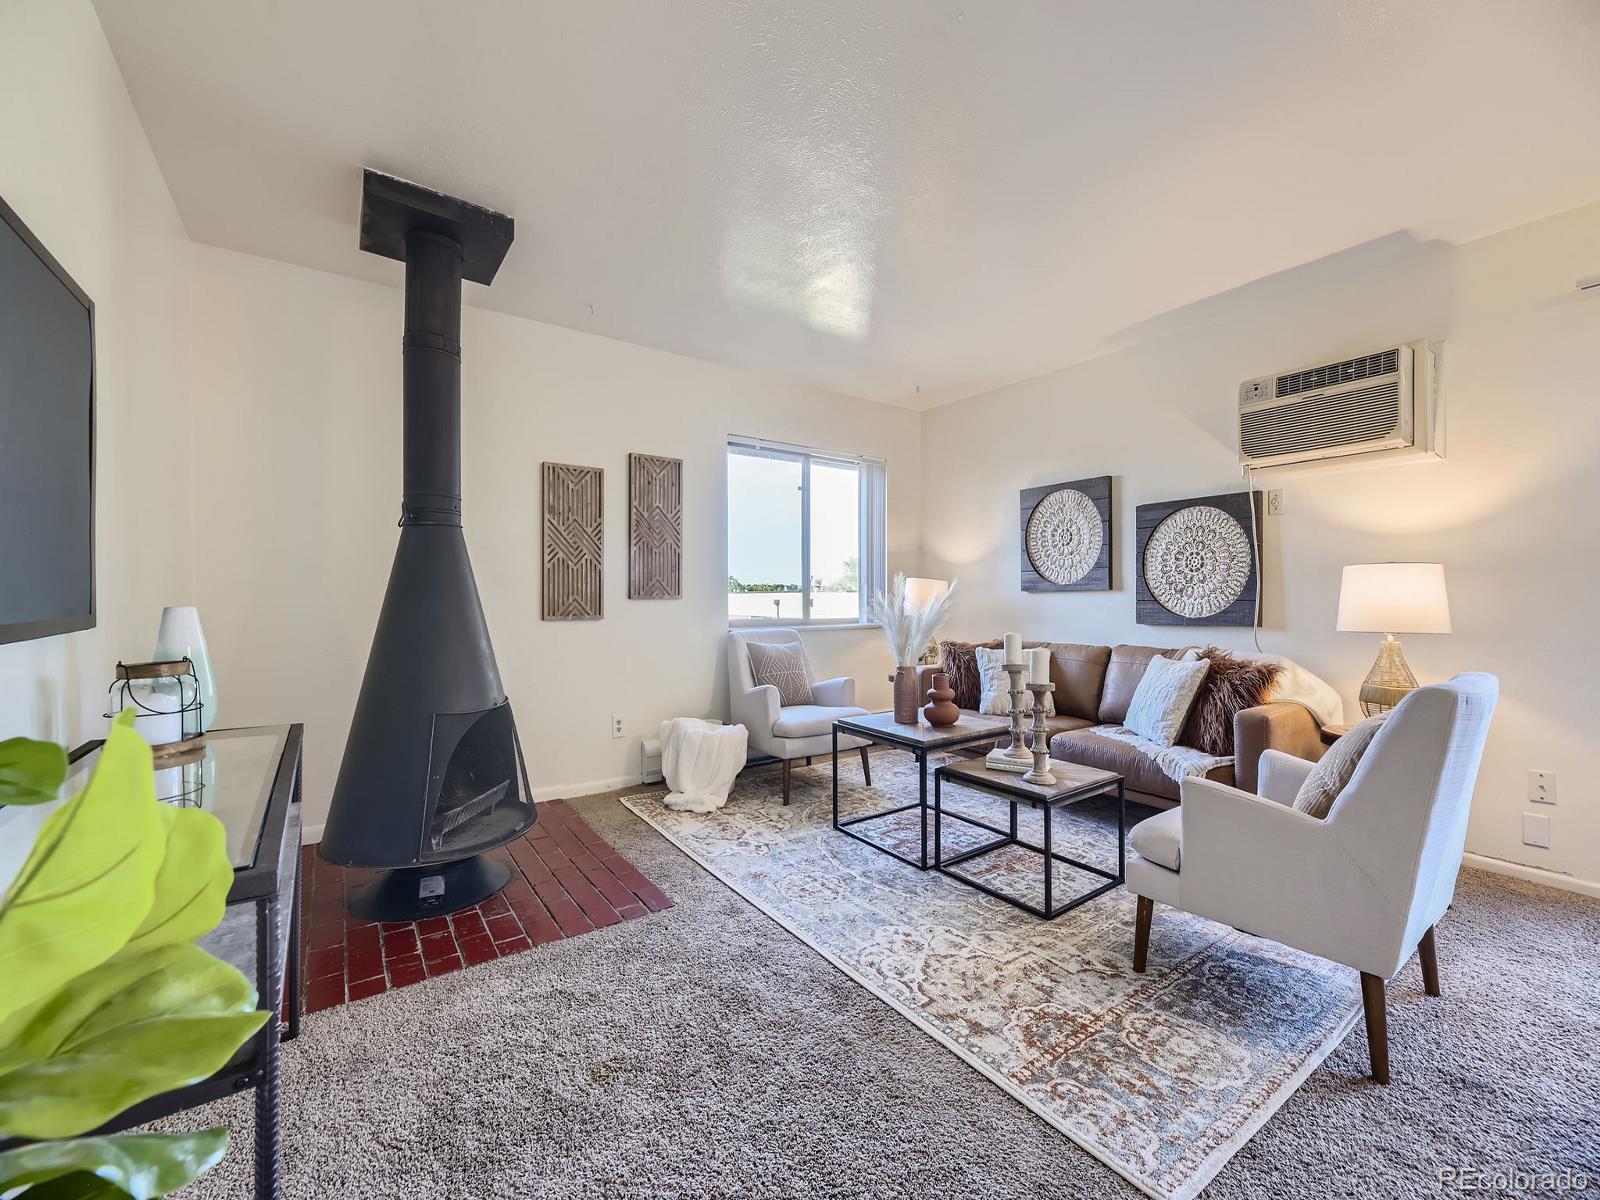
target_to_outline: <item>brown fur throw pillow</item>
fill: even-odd
[[[974,643],[955,641],[944,641],[940,643],[940,669],[950,677],[951,686],[955,693],[954,701],[959,708],[975,710],[979,708],[981,696],[981,679],[975,652],[978,647],[998,648],[1003,644],[996,640],[983,643]]]
[[[1234,719],[1239,711],[1260,705],[1283,669],[1277,664],[1236,657],[1216,647],[1208,647],[1199,654],[1211,664],[1192,706],[1180,739],[1181,744],[1218,756],[1232,756],[1235,752]]]

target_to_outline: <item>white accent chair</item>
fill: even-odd
[[[1131,833],[1126,875],[1128,888],[1138,896],[1133,969],[1145,971],[1155,901],[1351,966],[1360,973],[1373,1080],[1389,1082],[1385,984],[1416,950],[1427,995],[1440,996],[1433,928],[1453,900],[1476,777],[1499,687],[1492,674],[1470,673],[1409,693],[1382,726],[1324,820],[1314,819],[1291,806],[1313,764],[1270,749],[1262,755],[1259,797],[1206,779],[1184,779],[1181,806],[1144,821]]]
[[[803,643],[795,629],[730,630],[728,637],[728,672],[732,720],[747,727],[751,749],[781,760],[783,805],[789,803],[793,762],[832,753],[831,724],[839,718],[864,714],[867,710],[854,704],[855,680],[849,676],[817,681]],[[781,707],[776,687],[755,684],[746,647],[749,642],[796,645],[805,660],[815,704]],[[867,739],[840,736],[839,749],[859,749],[865,782],[871,786]]]

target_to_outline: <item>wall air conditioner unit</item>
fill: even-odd
[[[1239,392],[1239,440],[1241,465],[1261,469],[1345,460],[1351,465],[1373,465],[1442,457],[1442,424],[1438,418],[1433,351],[1424,340],[1244,382]]]

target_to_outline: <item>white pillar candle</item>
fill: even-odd
[[[1041,684],[1049,682],[1049,667],[1050,651],[1044,647],[1038,647],[1029,650],[1029,682]]]
[[[1024,661],[1022,653],[1022,641],[1020,633],[1014,632],[1008,632],[1004,634],[1003,641],[1005,653],[1005,663],[1015,665],[1021,665]]]

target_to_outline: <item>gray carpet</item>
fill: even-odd
[[[573,802],[588,820],[676,901],[672,910],[309,1017],[301,1038],[287,1048],[283,1105],[286,1195],[293,1198],[370,1197],[744,1197],[757,1198],[1102,1197],[1140,1194],[880,1003],[682,855],[609,796]],[[1591,1058],[1600,1041],[1600,902],[1469,869],[1437,939],[1445,997],[1425,998],[1414,961],[1391,986],[1392,1086],[1367,1083],[1366,1042],[1358,1028],[1213,1181],[1205,1197],[1439,1196],[1441,1167],[1600,1170],[1600,1080]],[[190,1116],[190,1125],[226,1122],[236,1130],[234,1150],[186,1196],[248,1196],[250,1107],[237,1099]],[[796,787],[823,787],[827,768],[796,772]]]

